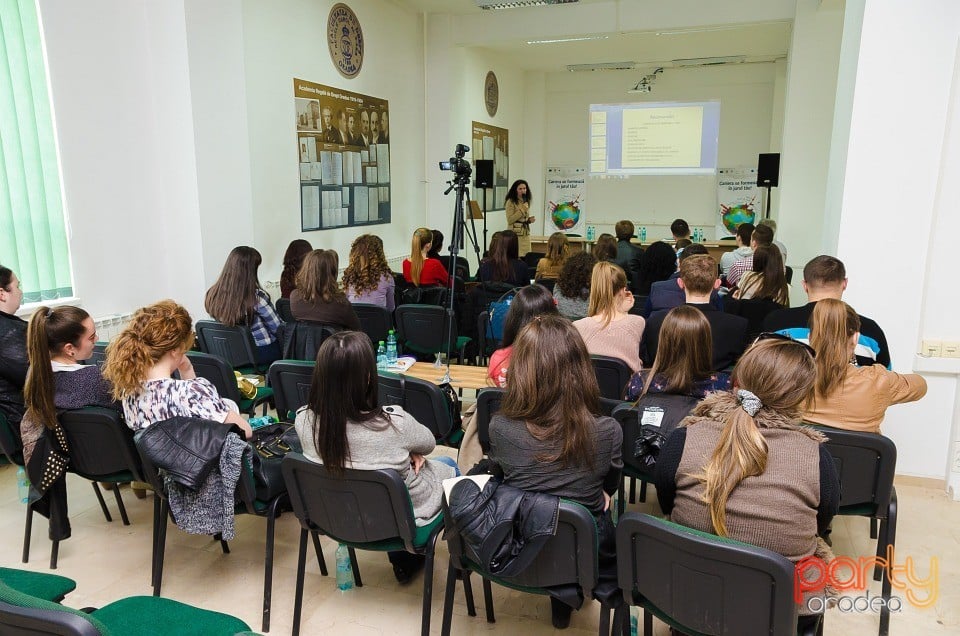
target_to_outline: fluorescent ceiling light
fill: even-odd
[[[610,39],[608,35],[597,35],[595,36],[587,36],[539,40],[527,41],[527,45],[545,44],[575,42]]]
[[[636,63],[632,61],[627,61],[623,62],[609,62],[589,64],[575,64],[567,65],[567,70],[573,72],[596,71],[631,70],[636,67]]]
[[[494,10],[542,6],[558,4],[563,4],[579,2],[579,0],[515,0],[511,1],[493,0],[475,0],[477,6],[485,10]]]

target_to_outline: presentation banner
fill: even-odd
[[[557,231],[585,236],[585,222],[584,209],[587,169],[580,167],[548,167],[546,171],[546,183],[543,234],[548,236]]]
[[[759,211],[761,199],[761,189],[756,185],[757,177],[756,168],[745,167],[718,169],[718,211],[716,227],[716,234],[717,238],[734,235],[738,226],[745,222],[756,223],[760,218]]]
[[[494,160],[494,187],[493,192],[487,192],[487,211],[505,209],[505,200],[510,184],[508,180],[509,168],[509,130],[480,122],[472,121],[472,146],[471,150],[472,160]],[[483,194],[481,189],[474,188],[474,200],[483,201]]]

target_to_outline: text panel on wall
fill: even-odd
[[[494,160],[494,186],[491,200],[488,198],[492,195],[487,192],[486,210],[504,210],[506,196],[509,186],[509,130],[476,121],[472,121],[472,141],[471,152],[473,161],[480,160]],[[484,192],[480,189],[475,189],[473,197],[478,201],[483,201]]]

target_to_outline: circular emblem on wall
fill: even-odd
[[[331,8],[328,18],[327,33],[330,56],[337,70],[346,78],[352,78],[358,75],[362,66],[364,51],[364,43],[362,30],[358,18],[351,8],[342,3],[337,3]]]
[[[498,110],[499,98],[499,88],[497,78],[493,71],[489,71],[486,76],[484,84],[484,99],[487,112],[490,117],[495,116]]]

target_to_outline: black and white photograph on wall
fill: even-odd
[[[486,191],[487,203],[487,211],[504,209],[506,196],[509,185],[509,130],[475,121],[472,124],[472,160],[493,160],[494,174],[494,187]],[[473,195],[477,201],[483,201],[483,193],[481,189],[475,187]]]
[[[389,108],[387,100],[356,93],[299,79],[294,79],[297,142],[301,195],[301,227],[303,231],[320,230],[352,226],[390,223],[391,215],[390,197]]]

